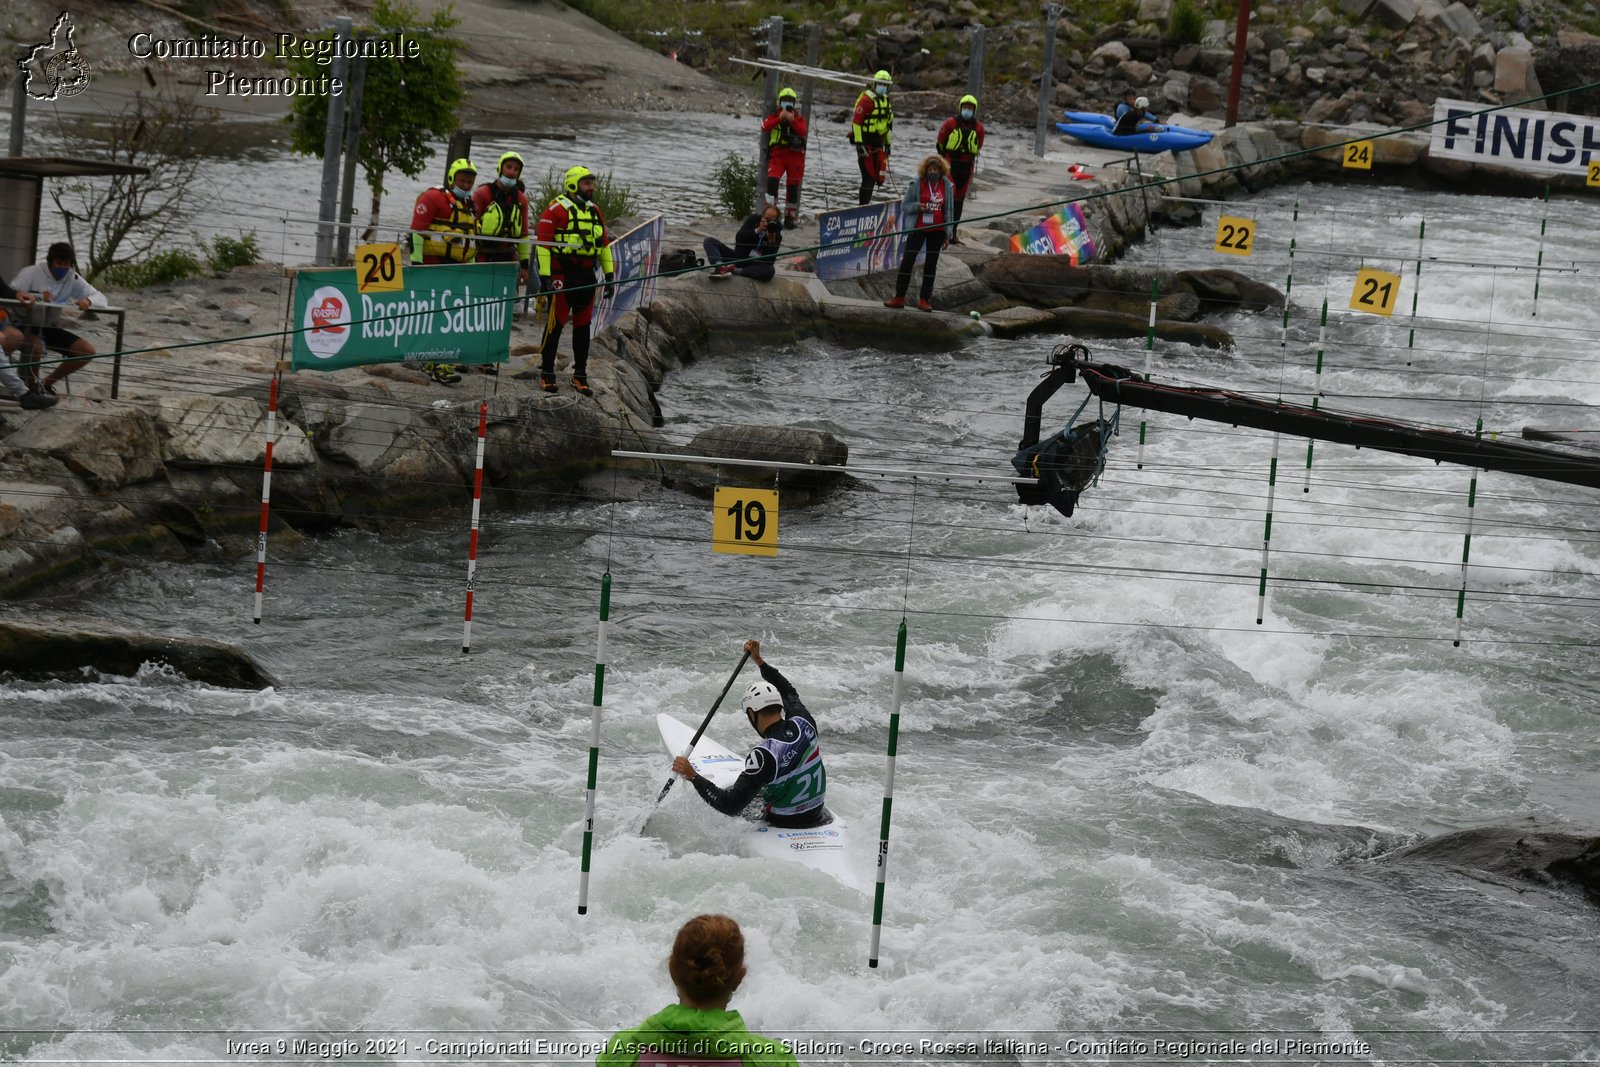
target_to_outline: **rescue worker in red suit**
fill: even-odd
[[[969,93],[960,98],[957,114],[945,120],[936,134],[936,151],[946,162],[955,192],[950,244],[957,245],[962,243],[956,235],[956,226],[961,218],[976,159],[984,144],[985,130],[983,124],[977,120],[978,99]]]
[[[777,108],[764,119],[761,128],[767,135],[767,204],[776,206],[780,179],[787,177],[786,206],[783,224],[785,229],[793,229],[797,222],[801,186],[804,174],[806,141],[808,130],[807,118],[798,111],[797,95],[793,89],[786,87],[777,94]]]
[[[411,226],[411,263],[421,265],[474,262],[476,251],[472,238],[478,231],[477,215],[473,203],[473,187],[477,168],[467,159],[461,157],[448,166],[445,185],[424,190],[416,199]],[[422,370],[440,384],[454,384],[462,379],[449,364],[423,363]]]
[[[481,241],[477,250],[478,262],[517,262],[520,266],[518,283],[525,286],[528,282],[530,267],[529,205],[521,175],[524,165],[522,157],[516,152],[506,152],[499,158],[496,179],[478,186],[473,195],[473,203],[478,219],[478,231],[481,236],[501,238],[497,241]]]
[[[887,96],[892,79],[886,69],[875,72],[873,85],[858,97],[853,112],[849,139],[856,148],[862,179],[857,203],[864,205],[870,201],[874,188],[883,184],[887,177],[894,109]]]
[[[920,296],[917,305],[921,311],[934,311],[931,301],[939,253],[953,230],[954,185],[946,173],[946,163],[935,154],[926,158],[919,167],[917,175],[908,185],[900,207],[900,226],[906,232],[906,242],[897,276],[895,297],[884,302],[886,307],[903,308],[917,254],[925,249]]]
[[[603,272],[605,299],[614,297],[614,264],[602,213],[593,200],[596,176],[582,165],[567,169],[563,178],[563,193],[549,204],[538,221],[536,254],[541,291],[547,295],[548,310],[541,349],[540,384],[545,393],[558,391],[555,374],[557,352],[563,328],[569,321],[573,326],[573,388],[585,396],[593,395],[587,376],[591,323],[597,296],[596,265]],[[531,367],[513,377],[527,381],[533,376]]]

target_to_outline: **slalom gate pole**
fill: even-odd
[[[887,762],[878,851],[872,928],[868,963],[870,968],[878,967],[886,879],[900,710],[904,691],[904,664],[907,639],[907,625],[903,618],[898,630],[887,753]]]
[[[1261,557],[1256,620],[1256,625],[1262,625],[1264,618],[1267,586],[1268,564],[1279,457],[1280,435],[1276,431],[1273,435],[1271,458],[1269,472],[1269,483]]]
[[[276,369],[271,380],[265,428],[265,440],[260,519],[257,550],[257,567],[254,597],[254,608],[253,623],[259,626],[263,613],[263,600],[266,554],[268,532],[272,462],[276,427],[276,417],[281,375],[281,369]]]
[[[482,490],[488,403],[484,399],[480,404],[480,415],[477,439],[467,569],[467,576],[462,649],[462,655],[470,653],[478,547],[480,531],[481,497]]]
[[[1474,520],[1477,483],[1479,471],[1474,468],[1469,485],[1469,495],[1467,509],[1467,522],[1462,552],[1460,585],[1457,600],[1453,646],[1460,647],[1464,615],[1464,608],[1468,581],[1470,550]],[[1476,425],[1476,436],[1481,440],[1483,423],[1480,416]]]
[[[1152,279],[1151,294],[1148,319],[1146,357],[1143,379],[1148,383],[1151,379],[1153,351],[1155,339],[1155,328],[1159,287],[1159,274]],[[1138,469],[1143,469],[1143,458],[1147,432],[1147,422],[1142,416],[1139,425],[1139,434],[1136,464]]]
[[[1312,402],[1312,411],[1318,410],[1320,396],[1320,378],[1323,370],[1325,345],[1327,330],[1328,302],[1325,296],[1322,305],[1315,367],[1316,387]],[[1308,494],[1314,455],[1315,439],[1308,439],[1305,467],[1305,481],[1303,492]]]
[[[1414,348],[1414,344],[1416,329],[1415,325],[1420,291],[1420,279],[1422,271],[1422,254],[1425,230],[1425,219],[1421,219],[1419,223],[1418,245],[1415,266],[1412,304],[1408,337],[1408,352]],[[1411,359],[1408,355],[1407,366],[1413,365]]]
[[[591,863],[600,737],[601,714],[603,695],[610,597],[612,577],[608,569],[602,579],[595,671],[592,702],[593,706],[586,785],[584,827],[582,846],[578,914],[585,915],[588,909],[588,897]]]
[[[1540,279],[1548,217],[1548,207],[1550,186],[1547,181],[1543,191],[1544,212],[1541,218],[1539,246],[1536,262],[1535,281],[1533,293],[1533,302],[1532,317],[1537,317],[1537,310],[1540,287]]]
[[[1289,251],[1289,259],[1284,298],[1285,296],[1280,339],[1280,348],[1286,347],[1290,315],[1294,260],[1297,244],[1297,234],[1299,207],[1299,203],[1297,199],[1294,204]]]

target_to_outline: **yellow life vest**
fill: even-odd
[[[540,274],[550,273],[550,254],[565,258],[577,257],[593,260],[598,259],[601,267],[608,274],[612,272],[612,255],[609,245],[604,243],[604,223],[598,207],[591,201],[581,208],[566,195],[558,195],[553,202],[562,206],[566,216],[566,222],[554,231],[553,238],[558,247],[550,248],[541,246],[537,249]]]
[[[478,222],[470,201],[463,201],[455,196],[449,188],[444,188],[452,209],[449,219],[435,218],[429,225],[427,234],[423,235],[422,255],[448,263],[473,262],[476,252],[470,237],[478,232]]]
[[[484,236],[495,237],[522,238],[524,225],[520,193],[514,190],[503,208],[499,196],[493,194],[478,221],[478,232]],[[510,259],[527,259],[530,245],[529,241],[523,240],[516,245],[502,244],[492,244],[482,250],[486,255],[492,252],[499,258]]]
[[[958,124],[951,132],[942,146],[946,152],[961,153],[976,156],[980,150],[976,126],[964,129]]]
[[[887,96],[879,96],[870,90],[864,92],[860,95],[871,98],[872,110],[858,128],[863,135],[880,138],[884,143],[888,143],[894,116],[892,104]],[[856,102],[859,106],[860,96]]]

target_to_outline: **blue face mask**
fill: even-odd
[[[974,116],[974,111],[969,108],[963,108],[960,112],[961,119],[966,120],[971,120]]]
[[[497,178],[500,185],[508,189],[516,186],[519,179],[502,175]]]
[[[55,280],[60,281],[65,280],[71,272],[71,266],[61,267],[50,266],[48,269],[51,275]]]
[[[882,97],[887,95],[888,89],[886,85],[879,84],[874,87],[875,95]]]

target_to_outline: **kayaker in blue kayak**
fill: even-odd
[[[1141,96],[1135,98],[1135,91],[1131,88],[1124,91],[1123,100],[1116,106],[1112,133],[1120,137],[1150,130],[1158,121],[1157,117],[1148,111],[1149,99]]]

